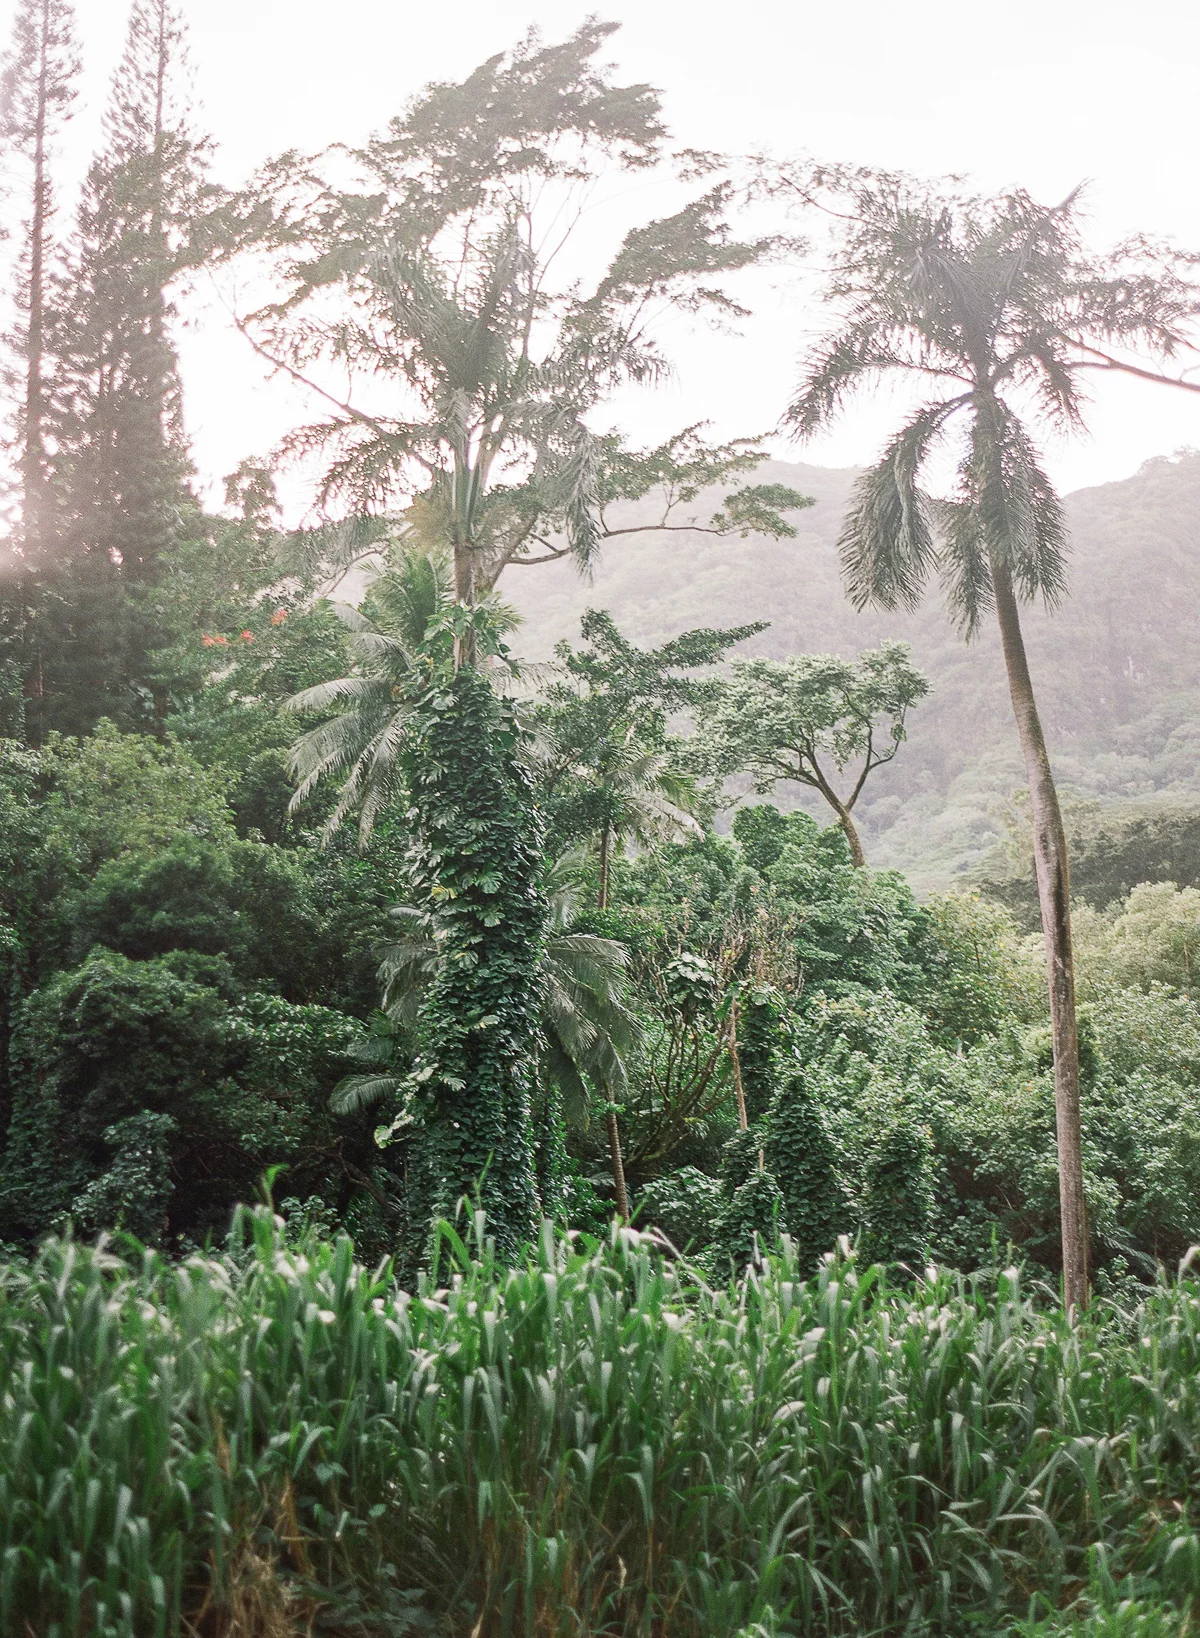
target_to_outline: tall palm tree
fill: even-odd
[[[541,974],[540,1017],[542,1072],[562,1093],[568,1118],[580,1124],[586,1119],[590,1085],[603,1092],[617,1210],[624,1220],[629,1214],[619,1134],[614,1141],[615,1112],[612,1103],[626,1087],[628,1055],[637,1038],[637,1023],[626,1003],[628,952],[622,943],[577,930],[574,924],[578,909],[577,858],[568,854],[547,869],[545,885],[548,920]],[[420,907],[404,904],[391,909],[399,936],[382,950],[379,973],[384,986],[383,1013],[389,1026],[372,1031],[355,1053],[369,1068],[343,1079],[333,1094],[334,1112],[347,1113],[373,1104],[399,1089],[404,1075],[397,1063],[396,1042],[416,1021],[421,993],[436,971],[440,958],[431,914]]]
[[[891,439],[878,463],[859,478],[839,543],[848,593],[856,606],[914,607],[932,574],[940,577],[952,616],[969,638],[989,611],[996,617],[1031,797],[1037,882],[1046,945],[1054,1052],[1065,1301],[1071,1309],[1087,1300],[1087,1246],[1080,1124],[1079,1068],[1065,832],[1021,632],[1020,604],[1040,598],[1052,608],[1064,594],[1067,532],[1061,503],[1040,463],[1025,413],[1065,431],[1082,425],[1081,373],[1123,346],[1143,346],[1167,356],[1179,345],[1189,298],[1177,282],[1131,265],[1095,265],[1080,250],[1075,196],[1049,209],[1018,191],[987,200],[922,190],[903,179],[859,172],[835,176],[834,253],[824,296],[844,316],[814,354],[786,416],[795,433],[808,438],[828,426],[854,390],[895,371],[920,383],[932,394]],[[958,454],[954,498],[935,504],[918,486],[931,457],[950,443]]]

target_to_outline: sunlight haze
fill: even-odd
[[[1017,184],[1050,201],[1085,182],[1095,245],[1140,232],[1200,247],[1200,204],[1194,184],[1194,64],[1200,54],[1200,8],[1179,0],[1146,0],[1143,4],[1010,0],[986,6],[929,0],[918,11],[877,0],[828,5],[752,0],[732,9],[703,1],[643,0],[599,9],[622,26],[607,52],[625,78],[662,88],[673,138],[682,147],[809,154],[934,174],[964,172],[986,189]],[[309,0],[189,0],[187,12],[200,116],[217,141],[216,175],[237,185],[273,153],[359,139],[381,125],[429,80],[460,78],[534,26],[558,40],[596,9],[591,4],[460,3],[451,9],[363,0],[332,7]],[[795,364],[814,321],[786,267],[748,275],[741,288],[756,313],[735,335],[714,335],[674,319],[665,337],[677,371],[666,387],[622,400],[621,416],[634,438],[660,437],[682,422],[707,420],[725,437],[774,427],[795,377]],[[247,454],[262,454],[313,405],[297,390],[272,382],[228,321],[229,281],[201,278],[181,306],[188,325],[180,340],[194,459],[208,489]],[[1088,435],[1047,448],[1050,471],[1063,490],[1125,477],[1149,457],[1200,444],[1200,397],[1123,380],[1096,385]],[[71,158],[78,167],[89,152],[125,25],[126,0],[88,0],[79,8],[88,97],[70,129]],[[886,395],[801,451],[776,439],[777,454],[835,467],[867,462],[892,421]],[[615,175],[613,193],[654,186],[640,178]]]

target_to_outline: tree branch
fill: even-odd
[[[352,421],[367,427],[383,439],[390,439],[394,436],[382,423],[332,394],[282,359],[275,356],[254,337],[243,320],[235,314],[233,320],[235,326],[257,355],[307,389],[315,393],[339,410]],[[413,450],[408,452],[431,476],[437,472],[435,466]]]
[[[1092,359],[1077,360],[1077,368],[1123,373],[1158,384],[1170,385],[1195,393],[1200,393],[1200,382],[1191,382],[1179,377],[1174,377],[1140,367],[1113,357],[1096,348],[1077,342],[1081,350],[1092,355]]]

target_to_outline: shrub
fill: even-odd
[[[657,1227],[679,1249],[698,1248],[708,1243],[721,1210],[722,1194],[718,1181],[696,1167],[684,1167],[652,1181],[643,1189],[635,1218],[641,1228]]]

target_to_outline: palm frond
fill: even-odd
[[[366,1108],[393,1094],[400,1084],[400,1077],[394,1074],[374,1075],[353,1075],[345,1078],[337,1084],[330,1097],[330,1108],[336,1114],[351,1114]]]
[[[928,503],[917,485],[922,464],[950,418],[965,402],[959,397],[926,407],[897,434],[878,463],[857,480],[839,539],[839,551],[848,597],[859,610],[873,604],[888,609],[915,607],[937,559]]]
[[[878,323],[872,317],[850,325],[836,334],[817,352],[804,371],[798,388],[783,417],[784,423],[801,440],[811,438],[824,429],[838,415],[853,392],[872,379],[901,364],[902,360],[883,341]]]

